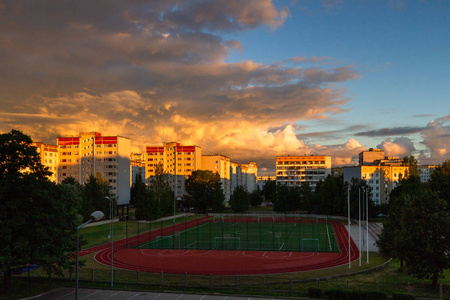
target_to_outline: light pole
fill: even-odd
[[[369,201],[369,192],[367,189],[366,194],[366,229],[367,243],[366,247],[367,251],[367,264],[369,264],[369,227],[368,229],[369,223],[369,215],[368,211],[369,207],[368,205]]]
[[[90,216],[89,220],[86,222],[77,227],[76,236],[76,282],[75,299],[78,300],[79,279],[78,273],[79,267],[79,258],[78,254],[79,250],[79,230],[89,223],[94,222],[92,221],[97,221],[103,218],[104,216],[103,212],[99,211],[94,211]]]
[[[359,235],[359,266],[361,266],[361,189],[363,192],[363,198],[364,196],[364,191],[362,187],[359,190],[359,204],[358,209],[359,219],[358,223]]]
[[[348,188],[348,246],[349,264],[349,270],[351,267],[351,251],[350,234],[350,200],[350,185]]]
[[[113,205],[113,201],[109,196],[104,197],[110,201],[110,231],[111,249],[111,287],[113,287],[114,276],[113,257],[114,253],[113,252]]]

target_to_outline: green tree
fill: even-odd
[[[152,194],[156,201],[156,205],[157,215],[162,216],[172,215],[174,211],[174,201],[175,195],[173,191],[172,187],[170,183],[170,177],[171,175],[166,172],[161,164],[158,164],[155,169],[155,175],[153,176],[149,185]]]
[[[109,215],[110,209],[110,201],[105,197],[111,197],[110,192],[109,184],[108,180],[104,179],[101,173],[97,173],[96,176],[90,175],[88,180],[84,186],[84,197],[82,213],[83,219],[87,219],[91,213],[98,210],[103,212],[107,215]],[[116,202],[113,198],[113,215],[116,206]],[[105,213],[108,212],[108,214]]]
[[[249,194],[246,189],[242,186],[237,186],[234,190],[229,202],[231,208],[234,213],[242,213],[248,211],[249,205]]]
[[[342,177],[338,177],[329,175],[325,179],[320,181],[316,186],[314,197],[314,202],[313,212],[317,214],[343,215],[347,215],[346,207],[347,209],[346,185],[345,185]]]
[[[383,227],[377,243],[381,254],[387,258],[395,258],[400,260],[401,269],[403,269],[405,258],[405,254],[409,246],[406,240],[406,236],[403,233],[403,224],[401,221],[403,217],[405,204],[405,199],[412,195],[420,192],[424,187],[419,178],[414,176],[409,177],[400,181],[399,185],[390,193],[390,200],[387,207],[388,211],[387,217],[383,221]]]
[[[40,162],[40,158],[35,147],[31,146],[32,141],[30,137],[17,130],[13,130],[9,133],[0,134],[0,270],[3,274],[4,286],[5,291],[10,287],[12,273],[14,269],[22,267],[30,263],[35,263],[43,266],[49,275],[53,272],[59,272],[73,267],[73,258],[69,255],[75,247],[75,234],[77,222],[76,207],[71,198],[65,194],[64,188],[48,181],[47,177],[50,173]]]
[[[299,210],[298,209],[300,201],[300,195],[299,188],[295,186],[291,186],[283,184],[278,184],[276,192],[276,199],[273,210],[276,212],[286,212]]]
[[[221,184],[219,174],[206,170],[197,170],[192,172],[191,176],[186,180],[185,187],[186,192],[185,199],[189,206],[203,212],[207,213],[209,209],[213,210],[215,212],[219,212],[223,211],[225,198]]]
[[[299,189],[300,197],[299,210],[302,211],[306,211],[310,212],[313,211],[314,205],[314,194],[310,186],[307,182],[302,182]]]
[[[266,202],[270,202],[275,203],[276,201],[276,192],[277,184],[275,180],[270,180],[266,181],[263,187],[263,193],[264,201]]]
[[[420,175],[420,173],[418,167],[418,162],[416,158],[412,155],[411,156],[407,156],[403,158],[403,162],[402,165],[410,167],[409,168],[409,172],[408,172],[406,177],[410,176],[414,176],[419,177]]]
[[[450,160],[445,160],[442,165],[438,167],[432,172],[431,177],[429,184],[431,189],[438,192],[441,199],[446,200],[450,204]],[[450,205],[448,205],[448,209],[450,209]]]
[[[447,203],[443,200],[439,198],[437,193],[425,188],[418,190],[414,193],[404,194],[404,211],[401,218],[401,231],[398,233],[404,236],[404,256],[407,271],[414,276],[420,279],[426,278],[432,280],[432,286],[437,286],[438,278],[443,276],[443,271],[449,267],[450,263],[450,258],[448,254],[450,253],[450,215],[447,208]]]
[[[261,194],[261,191],[258,186],[258,188],[252,191],[249,195],[249,203],[252,207],[256,207],[260,206],[263,200],[263,198]]]
[[[74,177],[68,176],[59,184],[62,185],[65,190],[65,195],[70,198],[76,208],[77,214],[79,215],[79,219],[80,223],[83,219],[84,198],[83,200],[84,192],[84,186],[79,183]]]

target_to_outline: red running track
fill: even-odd
[[[349,258],[348,243],[348,231],[341,222],[332,221],[333,226],[340,251],[339,253],[310,252],[257,251],[186,250],[148,249],[135,249],[125,248],[126,239],[114,242],[114,267],[122,269],[135,270],[146,272],[161,272],[173,274],[227,275],[266,274],[297,272],[334,267],[348,263]],[[80,255],[96,252],[95,260],[102,264],[110,266],[111,258],[111,243],[80,251]],[[159,235],[171,234],[172,232],[195,226],[208,221],[206,217],[198,221],[192,221],[152,231],[150,236],[153,238]],[[355,262],[359,257],[359,251],[351,238],[350,260]],[[128,245],[137,243],[138,237],[136,236],[128,239]],[[138,236],[142,240],[149,240],[149,232]]]

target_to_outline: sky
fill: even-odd
[[[201,146],[203,154],[223,154],[240,163],[257,162],[259,175],[274,175],[276,155],[331,155],[333,166],[355,165],[358,153],[369,148],[383,149],[388,156],[399,157],[414,155],[421,164],[438,164],[450,157],[450,100],[448,94],[450,83],[450,0],[393,0],[389,1],[301,0],[130,0],[126,1],[42,0],[31,1],[0,0],[0,133],[18,129],[31,136],[33,140],[54,144],[59,136],[76,136],[79,132],[96,131],[106,135],[118,135],[130,138],[133,152],[142,152],[146,147],[173,141]]]

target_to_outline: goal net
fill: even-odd
[[[153,242],[154,248],[161,249],[169,248],[169,249],[173,248],[173,237],[171,236],[157,236]]]
[[[307,252],[318,252],[319,250],[319,239],[311,238],[302,238],[302,251]]]
[[[218,250],[239,250],[240,248],[240,237],[229,237],[225,236],[223,237],[215,237],[213,243],[213,249]]]

